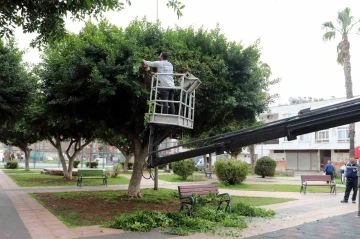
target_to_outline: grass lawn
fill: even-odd
[[[19,186],[22,187],[55,186],[76,186],[77,176],[73,176],[73,180],[63,180],[63,176],[59,176],[44,174],[11,174],[7,175]],[[129,179],[122,176],[118,176],[117,178],[108,178],[108,185],[129,184]],[[86,179],[82,181],[83,186],[98,186],[102,185],[102,179]]]
[[[42,170],[36,169],[31,169],[27,171],[24,170],[26,169],[2,169],[3,172],[7,174],[23,174],[36,173],[40,174],[40,171]]]
[[[277,184],[248,184],[232,185],[226,186],[222,183],[218,183],[219,188],[234,189],[246,190],[255,191],[261,191],[282,192],[300,192],[301,185]],[[330,190],[329,185],[328,187],[325,182],[324,187],[320,186],[314,186],[308,185],[307,190],[307,192],[312,193],[328,193]],[[337,192],[344,192],[344,188],[337,187]]]
[[[139,210],[156,211],[177,211],[179,208],[179,203],[177,190],[163,189],[156,191],[152,189],[142,189],[143,198],[130,198],[126,197],[126,191],[118,191],[66,192],[44,193],[32,193],[31,195],[36,199],[69,227],[73,227],[95,225],[101,224],[107,221],[113,220],[115,217],[128,212],[134,212]],[[291,201],[296,199],[282,198],[246,197],[232,196],[232,205],[241,202],[249,205],[256,206],[266,205]]]
[[[203,174],[195,174],[191,176],[190,176],[185,180],[183,180],[180,176],[173,174],[160,174],[159,177],[159,179],[164,181],[171,182],[188,182],[201,181],[205,181],[205,176],[204,178]]]

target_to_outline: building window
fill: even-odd
[[[337,128],[338,140],[340,142],[348,142],[349,140],[349,127],[347,126],[342,126]]]
[[[284,153],[284,150],[274,150],[274,153]]]
[[[300,135],[299,137],[299,141],[302,142],[309,142],[310,140],[310,134],[303,134],[305,135]]]
[[[323,131],[319,131],[315,132],[315,141],[318,142],[328,142],[329,140],[329,130],[321,130]]]
[[[283,119],[291,117],[291,113],[284,113],[283,115]]]

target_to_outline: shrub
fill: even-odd
[[[114,166],[113,164],[113,169],[111,173],[111,177],[113,178],[117,178],[118,174],[119,176],[120,171],[122,168],[121,164],[115,164]]]
[[[218,159],[215,163],[215,173],[220,181],[225,182],[223,183],[232,185],[236,184],[239,184],[245,180],[247,175],[248,175],[249,167],[247,163],[242,161],[227,159]]]
[[[10,161],[8,161],[4,167],[7,169],[17,169],[18,167],[18,162]]]
[[[271,176],[271,177],[275,175],[276,163],[276,161],[269,157],[265,156],[257,160],[255,168],[255,174],[256,174],[263,177],[261,178],[265,178],[265,176]]]
[[[195,166],[193,160],[189,159],[188,160],[184,160],[172,163],[172,167],[174,174],[178,175],[179,176],[184,180],[185,180],[190,176],[192,175],[195,170]]]
[[[98,162],[96,161],[92,161],[90,167],[91,168],[97,168],[98,164]],[[89,167],[89,162],[88,161],[85,163],[86,167]]]
[[[80,163],[80,161],[78,160],[74,160],[73,165],[74,168],[78,168],[78,166]]]
[[[133,166],[133,164],[134,163],[130,162],[128,164],[128,170],[131,170]],[[126,164],[124,162],[120,162],[121,167],[124,168],[124,164]]]

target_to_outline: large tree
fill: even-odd
[[[65,22],[64,18],[69,15],[73,20],[84,20],[86,16],[95,17],[102,16],[102,13],[110,10],[119,11],[124,8],[124,1],[131,6],[131,0],[59,0],[55,1],[51,0],[25,0],[23,1],[2,1],[0,8],[0,37],[4,36],[9,37],[14,34],[14,30],[16,26],[21,27],[24,33],[37,33],[38,35],[32,42],[33,46],[63,38],[67,34],[65,26]],[[174,9],[179,17],[182,15],[181,10],[185,7],[177,0],[168,0],[167,6]]]
[[[341,35],[341,40],[337,47],[337,54],[338,52],[337,62],[344,67],[343,68],[345,79],[345,83],[346,97],[349,99],[353,97],[353,93],[351,73],[350,48],[349,35],[355,26],[359,24],[360,20],[356,20],[351,14],[350,8],[346,8],[337,14],[336,25],[332,22],[325,22],[322,26],[325,32],[323,36],[323,41],[329,41],[335,39],[337,34]],[[349,125],[350,150],[349,155],[350,157],[354,157],[354,148],[355,142],[354,143],[355,134],[355,124],[353,123]]]
[[[35,71],[40,79],[40,84],[41,102],[39,102],[43,110],[41,114],[36,120],[41,137],[46,138],[54,147],[57,151],[63,170],[65,179],[72,179],[73,162],[79,153],[90,143],[95,139],[98,122],[91,121],[81,115],[81,111],[77,110],[73,103],[80,101],[86,97],[87,92],[81,92],[69,98],[68,95],[69,92],[77,92],[79,86],[79,82],[74,82],[72,78],[65,75],[63,71],[59,70],[57,66],[63,66],[64,58],[54,45],[52,49],[44,52],[48,56],[42,63],[37,66]]]
[[[202,29],[196,31],[192,28],[162,29],[159,24],[135,20],[125,30],[103,21],[98,25],[87,23],[83,30],[77,35],[72,35],[67,41],[51,46],[44,56],[44,69],[49,73],[42,79],[50,89],[55,87],[53,107],[61,106],[65,101],[73,109],[62,113],[71,117],[76,114],[77,118],[93,122],[99,122],[96,127],[102,127],[113,130],[115,134],[121,134],[133,143],[135,160],[134,167],[128,190],[129,196],[140,196],[140,184],[142,176],[142,169],[148,152],[149,136],[149,127],[145,122],[145,114],[148,110],[149,90],[145,84],[138,70],[142,59],[156,59],[160,51],[165,50],[169,52],[171,61],[175,67],[175,71],[185,68],[201,79],[202,83],[201,87],[197,92],[195,119],[195,125],[193,130],[189,131],[194,137],[205,132],[209,132],[215,127],[225,127],[229,122],[254,120],[257,114],[261,113],[267,106],[266,95],[264,91],[268,84],[264,78],[255,78],[254,74],[260,66],[260,52],[257,44],[247,47],[235,42],[229,42],[220,32],[219,28],[209,31]],[[102,141],[109,141],[105,137]],[[165,126],[164,131],[168,132]]]

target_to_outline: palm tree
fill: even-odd
[[[341,40],[337,47],[337,52],[338,54],[337,61],[341,66],[342,64],[345,77],[345,83],[346,95],[348,99],[352,98],[353,94],[351,74],[350,51],[350,43],[348,37],[355,25],[359,23],[360,21],[356,21],[351,14],[351,9],[346,7],[343,11],[339,12],[336,21],[336,26],[331,22],[325,22],[322,26],[323,30],[325,30],[325,34],[323,36],[323,41],[329,41],[336,38],[336,34],[341,34]],[[354,145],[355,127],[355,123],[349,125],[350,151],[349,150],[350,157],[354,157]]]

